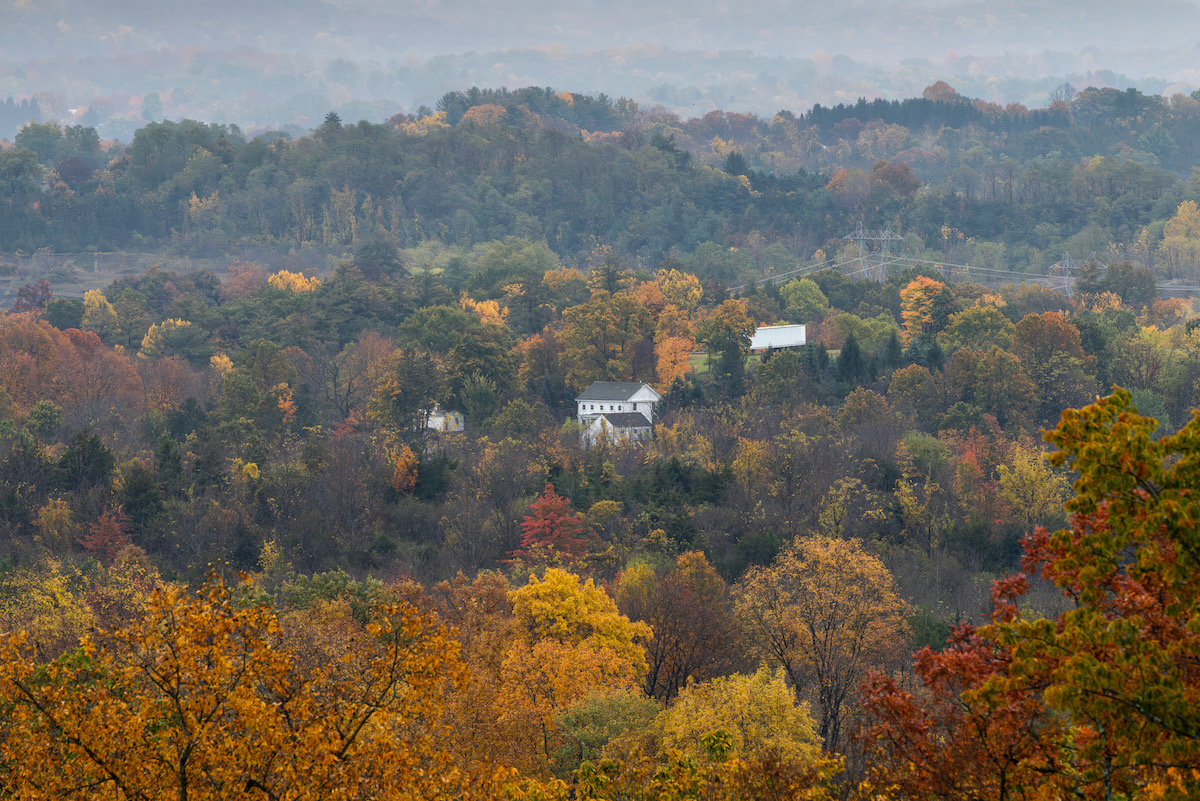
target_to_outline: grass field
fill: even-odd
[[[691,355],[690,362],[692,368],[698,375],[702,375],[708,372],[709,368],[708,363],[708,355],[703,352],[696,352]],[[747,360],[747,368],[752,369],[762,362],[762,356],[758,353],[751,353]]]

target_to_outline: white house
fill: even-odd
[[[806,326],[802,324],[792,325],[768,326],[757,327],[750,344],[750,350],[754,351],[802,346],[806,344]]]
[[[663,399],[654,389],[644,382],[608,382],[598,381],[593,383],[576,398],[577,406],[577,419],[582,422],[590,423],[602,415],[620,414],[627,413],[641,413],[648,423],[652,423],[656,405]]]

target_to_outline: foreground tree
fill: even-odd
[[[636,688],[647,666],[641,642],[651,634],[647,624],[628,620],[601,588],[561,569],[547,568],[542,579],[531,576],[528,584],[507,593],[514,614],[514,640],[506,650],[498,672],[499,691],[493,705],[502,735],[508,739],[512,763],[528,774],[546,775],[563,741],[556,717],[594,691],[629,690]]]
[[[307,666],[288,645],[275,614],[265,607],[236,608],[224,586],[214,585],[193,596],[178,588],[159,589],[148,604],[146,614],[118,631],[83,639],[77,649],[49,664],[37,665],[24,632],[7,636],[0,659],[0,692],[6,719],[0,743],[0,779],[6,796],[43,798],[218,799],[258,796],[275,799],[422,798],[448,791],[457,779],[440,745],[445,689],[459,678],[460,665],[441,627],[409,607],[387,608],[333,660]]]
[[[728,586],[700,551],[691,551],[677,557],[675,569],[660,576],[647,564],[634,565],[623,572],[613,592],[619,609],[631,619],[649,624],[652,635],[646,643],[647,670],[643,689],[647,695],[668,703],[690,679],[707,680],[725,672],[733,664],[738,633],[736,622],[728,606]]]
[[[762,755],[773,752],[784,761],[801,765],[811,765],[819,761],[820,751],[807,703],[797,703],[794,689],[788,686],[782,671],[772,672],[761,666],[755,674],[735,674],[699,683],[690,683],[681,691],[675,702],[660,714],[657,723],[666,747],[699,756],[703,755],[703,736],[718,730],[729,737],[730,756]]]
[[[857,540],[797,538],[770,566],[751,568],[736,588],[736,607],[751,645],[762,658],[783,668],[795,688],[815,687],[820,735],[828,751],[839,749],[851,694],[871,669],[895,664],[908,646],[907,604],[898,596],[891,574],[878,558],[866,552]]]
[[[1200,629],[1200,532],[1200,415],[1176,434],[1153,441],[1155,421],[1131,411],[1131,394],[1119,390],[1083,409],[1064,411],[1060,425],[1045,438],[1060,449],[1048,459],[1077,471],[1076,497],[1064,504],[1072,525],[1053,533],[1040,528],[1025,541],[1025,572],[1041,575],[1061,588],[1070,609],[1053,620],[1030,615],[1022,602],[1030,584],[1024,574],[996,583],[993,623],[976,631],[963,627],[945,654],[919,653],[917,668],[925,690],[918,696],[879,676],[872,678],[868,708],[879,722],[874,731],[879,764],[888,768],[885,782],[920,797],[1018,798],[1037,791],[1057,797],[1104,798],[1128,797],[1193,798],[1200,786]]]
[[[941,653],[926,647],[916,655],[914,669],[924,691],[920,696],[908,691],[893,677],[875,673],[863,686],[864,705],[872,721],[863,738],[875,790],[899,790],[900,797],[950,799],[972,798],[1001,800],[1024,797],[1025,791],[1042,785],[1059,770],[1057,739],[1063,732],[1058,720],[1047,714],[1039,693],[1029,692],[998,698],[986,690],[988,682],[1008,670],[1013,652],[981,636],[973,625],[965,624],[955,629],[949,646]]]

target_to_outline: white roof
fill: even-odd
[[[769,326],[758,327],[751,341],[750,350],[764,350],[770,348],[783,348],[797,346],[806,344],[806,327],[803,323],[795,325]]]

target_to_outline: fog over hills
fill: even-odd
[[[946,79],[964,93],[999,102],[1044,103],[1055,83],[1133,85],[1149,92],[1200,87],[1200,0],[1149,0],[1140,4],[1012,1],[994,2],[856,0],[840,3],[707,0],[667,3],[529,0],[505,5],[474,0],[291,0],[287,3],[159,0],[6,0],[0,7],[0,99],[36,97],[42,118],[77,117],[92,107],[91,124],[107,124],[109,135],[125,135],[130,126],[159,114],[196,117],[258,126],[304,127],[330,107],[372,119],[434,103],[443,92],[470,86],[535,85],[632,97],[643,103],[660,103],[684,115],[719,107],[765,114],[867,96],[906,97],[936,79]]]
[[[818,49],[880,63],[943,53],[948,49],[979,55],[1050,50],[1072,52],[1090,47],[1108,50],[1194,46],[1200,37],[1200,7],[1195,0],[1148,0],[1138,3],[1011,0],[972,2],[860,0],[838,3],[770,0],[649,3],[626,0],[559,2],[540,0],[503,4],[473,0],[297,0],[250,3],[215,0],[192,2],[148,0],[17,0],[5,3],[0,21],[0,45],[8,57],[30,58],[202,45],[211,48],[247,46],[262,50],[300,52],[322,57],[425,58],[440,54],[556,45],[577,50],[653,44],[678,50],[748,50],[770,56],[807,55]]]

